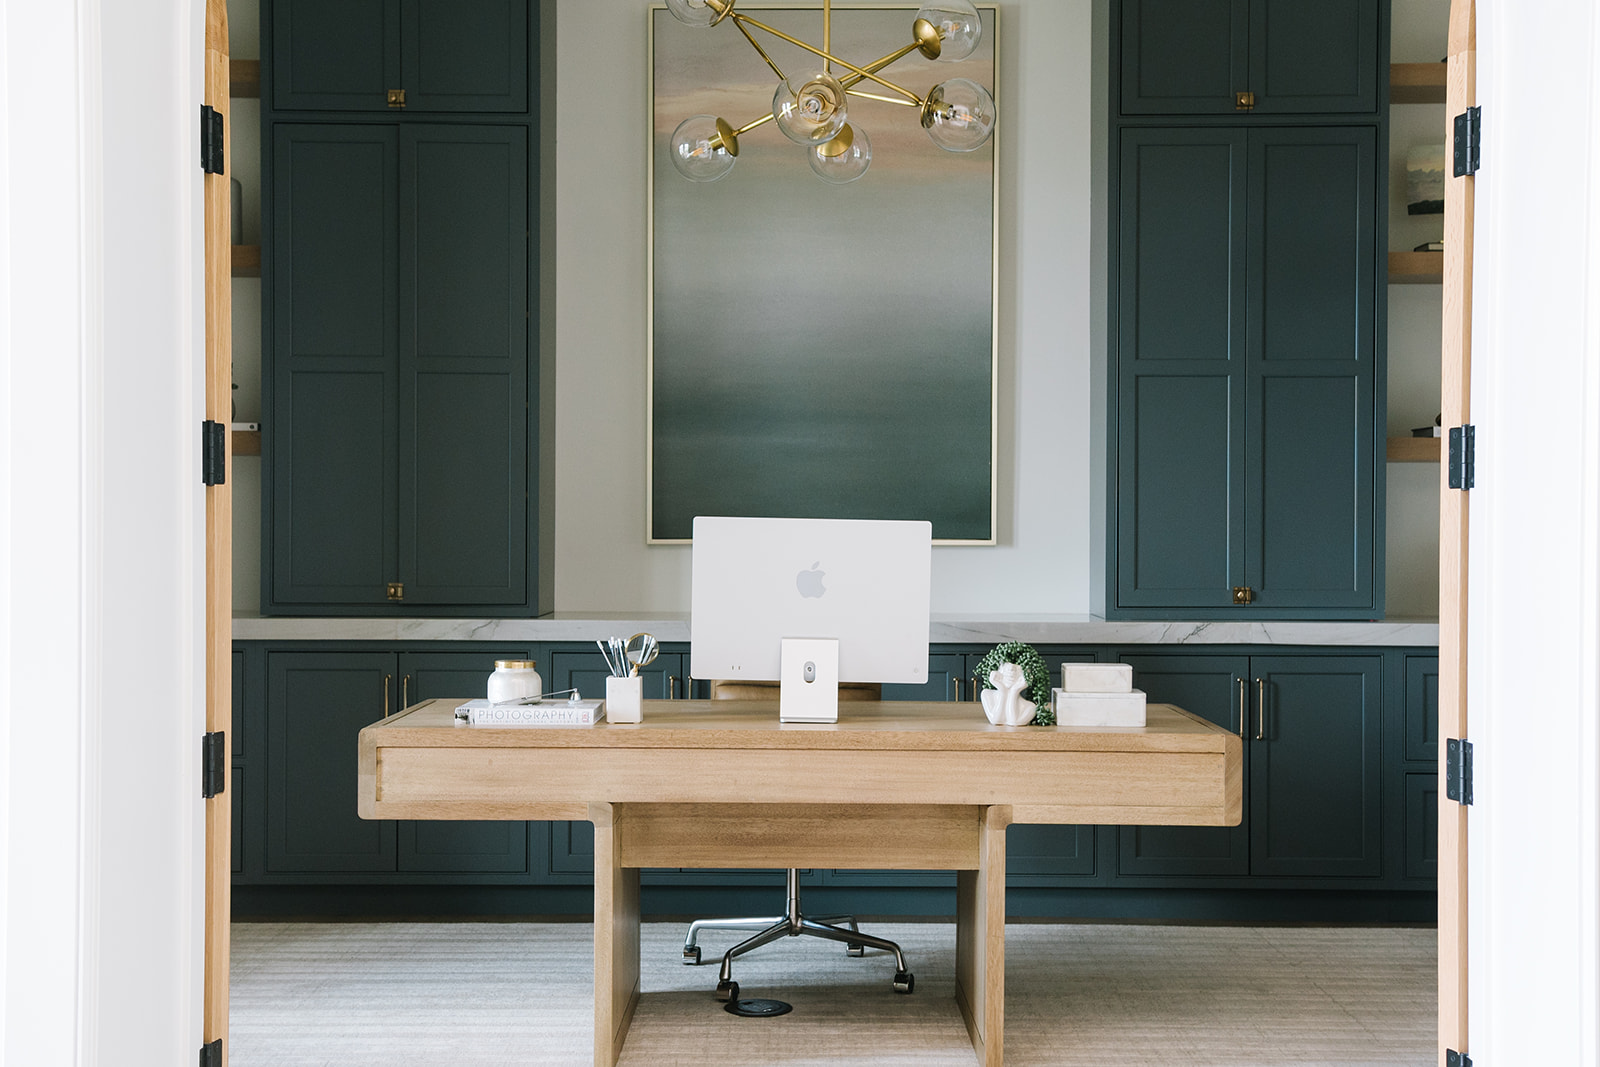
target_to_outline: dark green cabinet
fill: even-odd
[[[1135,683],[1155,702],[1174,703],[1245,737],[1245,818],[1234,828],[1125,827],[1120,830],[1119,874],[1137,876],[1308,878],[1373,877],[1382,874],[1382,658],[1375,656],[1129,655],[1122,658],[1134,667]]]
[[[1379,445],[1376,312],[1378,195],[1372,126],[1273,128],[1123,128],[1120,144],[1112,561],[1112,613],[1371,618],[1382,611],[1378,504],[1384,455]]]
[[[1379,0],[1122,0],[1117,31],[1120,44],[1120,108],[1125,115],[1196,115],[1371,114],[1377,111],[1381,16]],[[1253,104],[1241,108],[1237,93],[1253,93]]]
[[[528,109],[529,12],[527,0],[271,0],[272,100],[279,110],[327,111],[525,113]],[[402,91],[404,99],[391,102],[391,91]]]
[[[495,658],[524,658],[525,648],[498,651],[402,653],[387,651],[280,651],[267,654],[265,871],[270,874],[333,872],[352,874],[459,872],[521,872],[527,869],[526,823],[364,820],[357,815],[357,737],[363,727],[401,710],[401,700],[481,694]]]
[[[263,568],[264,613],[388,613],[495,608],[526,614],[532,604],[529,472],[532,415],[529,367],[530,262],[528,133],[526,127],[279,124],[274,128],[270,354],[267,372],[264,508],[270,565]]]

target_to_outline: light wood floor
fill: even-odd
[[[1436,936],[1432,929],[1011,924],[1007,929],[1007,1064],[1059,1067],[1123,1067],[1127,1065],[1421,1067],[1434,1063]],[[230,1060],[233,1067],[382,1064],[386,1067],[586,1064],[591,1057],[592,959],[588,924],[497,923],[243,924],[233,925]],[[643,936],[643,997],[622,1059],[625,1067],[721,1064],[971,1066],[975,1061],[953,1001],[954,931],[947,924],[872,924],[865,928],[900,941],[917,982],[912,996],[891,992],[892,956],[845,957],[841,947],[804,938],[786,939],[734,963],[742,996],[785,999],[795,1011],[775,1019],[737,1019],[713,999],[718,957],[735,935],[706,937],[704,966],[681,966],[682,924],[646,924]]]

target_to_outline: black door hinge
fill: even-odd
[[[1470,1057],[1451,1049],[1446,1049],[1446,1067],[1472,1067],[1472,1061]]]
[[[225,135],[223,115],[208,105],[202,105],[200,116],[200,161],[203,172],[210,174],[223,174],[225,162],[224,157]]]
[[[1448,463],[1449,487],[1454,489],[1471,490],[1475,484],[1475,427],[1469,423],[1460,427],[1453,427],[1449,430],[1448,449]]]
[[[202,480],[204,485],[213,486],[226,484],[226,436],[228,429],[224,424],[211,420],[205,420],[202,424],[201,456],[202,460]]]
[[[199,1067],[222,1067],[223,1060],[222,1053],[222,1040],[218,1038],[202,1046],[199,1055]]]
[[[1473,745],[1465,740],[1446,739],[1446,794],[1448,799],[1467,805],[1473,804]]]
[[[1453,173],[1456,178],[1475,174],[1479,170],[1481,139],[1481,107],[1471,107],[1453,119]]]
[[[222,794],[226,789],[225,736],[223,731],[205,733],[202,738],[202,795],[206,800]]]

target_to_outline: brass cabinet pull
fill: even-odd
[[[1245,678],[1241,677],[1237,679],[1238,685],[1238,702],[1239,718],[1238,735],[1242,741],[1247,739],[1249,714],[1248,709],[1247,682]]]
[[[677,692],[677,677],[669,675],[667,679],[668,685],[668,699],[677,699],[676,690]]]
[[[1256,683],[1258,690],[1258,728],[1256,734],[1256,740],[1261,741],[1265,740],[1266,723],[1268,711],[1267,704],[1266,684],[1264,679],[1257,678]]]
[[[383,678],[382,689],[382,698],[383,718],[389,717],[391,675],[385,674]]]
[[[955,691],[955,701],[960,703],[963,699],[963,678],[956,677],[952,679]]]
[[[401,707],[402,709],[410,706],[409,693],[410,674],[402,675],[402,694]]]

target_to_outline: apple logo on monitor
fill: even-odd
[[[813,563],[811,569],[799,571],[796,577],[796,586],[802,598],[821,598],[826,591],[823,583],[825,572],[819,569],[820,561]]]

